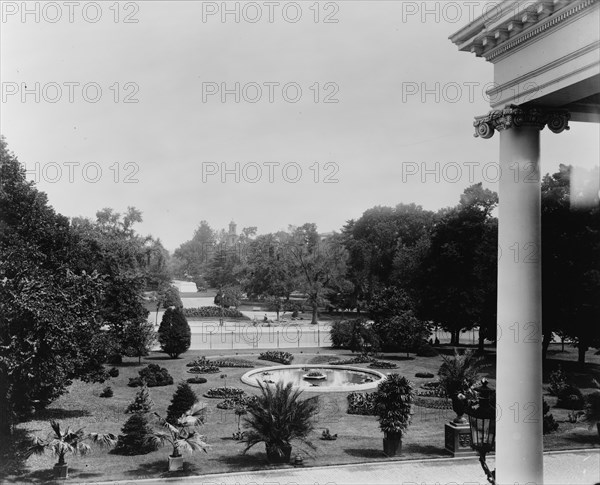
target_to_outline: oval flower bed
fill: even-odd
[[[217,398],[224,399],[238,397],[244,395],[245,391],[239,388],[231,387],[220,387],[216,388],[210,388],[204,395],[204,397],[209,398]]]

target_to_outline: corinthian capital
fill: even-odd
[[[474,136],[486,139],[492,137],[495,131],[499,131],[509,129],[514,127],[529,126],[538,127],[541,131],[546,125],[553,133],[559,133],[565,130],[570,130],[568,124],[570,117],[570,113],[565,110],[548,110],[538,107],[521,107],[517,105],[507,105],[504,109],[492,110],[487,115],[476,117],[474,122],[475,132]]]

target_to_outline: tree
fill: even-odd
[[[141,357],[148,355],[156,340],[156,333],[153,324],[145,320],[137,322],[127,322],[124,327],[123,334],[122,347],[124,355],[131,357],[138,357],[138,363],[141,363]]]
[[[147,386],[143,385],[137,393],[133,401],[130,403],[125,412],[128,413],[148,413],[152,408],[154,404],[149,394]]]
[[[239,306],[242,296],[242,292],[238,286],[228,286],[221,289],[216,295],[214,299],[215,304],[224,308],[235,307]]]
[[[395,207],[384,207],[378,206],[365,211],[359,219],[349,221],[342,231],[342,241],[348,252],[348,279],[352,282],[354,289],[354,301],[358,306],[362,301],[369,303],[374,295],[382,288],[393,286],[404,289],[416,303],[420,294],[415,289],[413,283],[419,273],[421,261],[428,249],[431,230],[434,222],[434,214],[414,204],[400,204]]]
[[[195,230],[192,239],[184,243],[174,251],[174,257],[180,262],[176,276],[181,277],[187,277],[194,279],[202,275],[205,271],[214,251],[216,234],[207,222],[203,220]]]
[[[148,438],[152,435],[152,431],[148,424],[148,419],[144,413],[135,413],[130,416],[121,429],[122,434],[118,436],[115,452],[126,455],[133,455],[146,454],[154,450],[155,448]]]
[[[285,233],[269,234],[259,236],[248,244],[245,261],[240,271],[240,282],[244,291],[253,296],[262,298],[270,296],[287,300],[294,289],[294,281],[295,275],[283,248],[289,235]]]
[[[158,332],[158,339],[161,346],[161,350],[166,353],[172,358],[176,358],[189,349],[191,342],[191,331],[188,323],[181,309],[171,307],[165,311]]]
[[[327,296],[338,291],[345,281],[347,253],[339,236],[334,235],[322,240],[317,231],[315,224],[307,223],[302,226],[292,229],[289,238],[284,247],[285,253],[284,257],[288,259],[292,274],[296,275],[296,283],[299,290],[308,296],[307,300],[312,308],[312,315],[311,324],[317,324],[318,306],[327,302]]]
[[[4,138],[0,137],[0,428],[0,433],[11,433],[15,421],[29,416],[63,394],[74,379],[103,382],[107,376],[103,364],[106,354],[98,317],[103,293],[103,281],[97,273],[87,270],[80,264],[87,256],[79,237],[72,229],[67,218],[55,212],[49,205],[45,194],[37,190],[32,182],[27,182],[24,169],[13,154],[9,152]]]
[[[383,288],[375,294],[374,294],[368,307],[369,314],[374,320],[378,321],[391,318],[397,316],[414,309],[414,305],[410,297],[405,290],[394,286],[383,287]]]
[[[428,339],[431,334],[431,330],[428,324],[416,318],[411,311],[405,311],[396,316],[374,322],[373,328],[377,334],[383,350],[392,351],[404,351],[408,355],[411,351],[416,352],[421,345]]]
[[[170,284],[161,287],[158,293],[158,304],[164,308],[168,308],[172,306],[182,308],[183,305],[178,288],[175,287]]]
[[[109,208],[102,209],[96,213],[96,221],[80,218],[74,218],[71,223],[81,239],[86,257],[80,264],[89,271],[94,270],[103,275],[104,293],[100,315],[104,324],[108,325],[110,334],[118,352],[123,353],[122,345],[124,336],[124,329],[127,322],[137,322],[146,320],[149,313],[145,307],[142,298],[147,281],[148,263],[153,253],[152,238],[138,236],[132,226],[141,220],[141,212],[130,206],[125,214],[118,213]]]
[[[573,167],[561,165],[558,173],[545,176],[542,181],[542,283],[543,343],[544,357],[554,332],[558,332],[574,341],[578,349],[578,363],[584,365],[586,350],[590,347],[600,348],[600,328],[597,323],[600,319],[600,221],[600,207],[597,194],[598,168],[583,178],[591,184],[596,183],[596,196],[586,203],[582,203],[580,193],[590,192],[584,187],[579,187],[573,183]]]
[[[166,421],[172,424],[176,424],[178,419],[198,401],[198,397],[187,382],[180,382],[173,396],[167,411]]]
[[[422,295],[420,303],[420,316],[425,320],[431,320],[441,323],[442,327],[451,333],[451,345],[458,345],[461,331],[468,330],[484,322],[489,326],[495,321],[496,267],[496,258],[497,250],[495,224],[490,214],[497,202],[497,194],[482,188],[480,183],[465,189],[458,207],[441,211],[431,238],[431,245],[423,263],[423,269],[418,286]]]
[[[227,247],[224,243],[215,248],[214,254],[208,265],[205,277],[210,285],[220,290],[229,286],[237,286],[239,283],[238,272],[238,268],[241,262],[238,250],[234,247]]]
[[[278,322],[280,313],[283,309],[284,305],[284,301],[281,297],[275,296],[268,296],[265,301],[268,311],[276,311],[276,316]]]

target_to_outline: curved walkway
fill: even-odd
[[[285,484],[308,485],[377,484],[412,485],[488,485],[477,458],[449,458],[440,459],[401,461],[391,461],[371,463],[298,468],[285,468],[281,469],[217,474],[180,478],[167,478],[126,481],[127,485],[146,484],[219,485],[223,484],[250,485],[281,485]],[[600,449],[544,453],[544,485],[593,485],[600,482]],[[95,482],[95,485],[108,485],[116,482]],[[492,457],[487,463],[493,468],[494,462]]]

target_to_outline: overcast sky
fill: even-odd
[[[202,218],[215,229],[224,228],[233,218],[239,227],[257,226],[260,234],[314,221],[322,232],[337,230],[372,206],[414,202],[432,210],[456,204],[463,189],[476,181],[497,190],[498,135],[487,141],[473,137],[472,118],[490,110],[484,87],[493,80],[493,65],[471,54],[460,52],[447,38],[484,9],[486,4],[454,2],[454,11],[438,2],[362,1],[314,2],[227,2],[230,13],[222,18],[221,2],[153,2],[53,2],[49,3],[28,2],[31,13],[22,12],[22,2],[3,2],[1,44],[2,109],[0,131],[57,211],[65,215],[91,217],[104,206],[123,212],[130,205],[142,210],[144,221],[137,230],[160,238],[171,251],[190,238]],[[558,135],[542,131],[542,173],[556,171],[560,162],[591,168],[600,159],[598,125],[573,123],[570,131]]]

